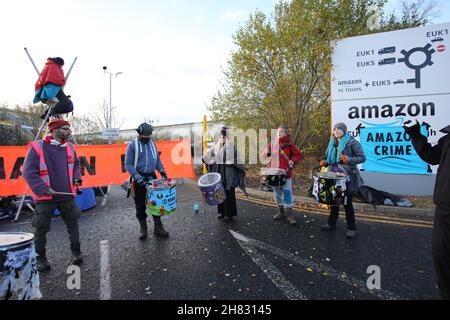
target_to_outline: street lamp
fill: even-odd
[[[109,109],[108,124],[105,124],[111,128],[112,126],[112,77],[113,75],[117,78],[118,75],[124,73],[122,72],[112,73],[108,71],[105,70],[107,70],[107,66],[103,66],[104,73],[108,73],[110,77],[110,102]]]

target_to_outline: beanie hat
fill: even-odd
[[[65,125],[69,125],[70,127],[70,123],[67,121],[63,119],[55,118],[57,119],[53,119],[49,122],[48,127],[49,132],[51,132],[55,129],[59,128]]]
[[[139,126],[136,130],[139,135],[142,135],[147,136],[152,134],[154,130],[153,126],[145,122],[140,125]]]
[[[62,58],[58,57],[53,57],[55,58],[48,58],[48,60],[51,60],[57,64],[61,66],[65,65],[64,64],[64,60]]]
[[[336,123],[333,128],[333,130],[338,129],[342,130],[345,133],[343,134],[347,133],[347,127],[344,123],[340,122],[338,123]]]

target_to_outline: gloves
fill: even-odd
[[[160,173],[162,177],[162,178],[167,180],[167,176],[166,171],[165,173],[164,171]]]
[[[143,179],[140,180],[135,182],[141,187],[145,187],[146,185],[146,181]]]
[[[345,164],[349,163],[348,162],[348,159],[346,155],[342,154],[341,157],[341,161]]]
[[[325,167],[329,166],[328,165],[326,161],[325,160],[321,160],[320,162],[320,166]]]
[[[419,123],[416,119],[416,123],[414,124],[413,125],[411,120],[409,120],[404,123],[403,127],[405,131],[412,139],[416,139],[420,137],[421,135],[421,128]]]

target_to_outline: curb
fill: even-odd
[[[381,205],[375,207],[371,204],[363,203],[353,202],[353,204],[355,211],[373,212],[385,214],[389,214],[404,215],[420,217],[434,217],[434,207],[430,209],[421,209],[408,207],[388,206]],[[249,195],[254,197],[263,199],[268,200],[274,200],[273,192],[270,192],[252,188],[247,188],[246,190]],[[312,198],[295,195],[293,197],[295,203],[312,204],[317,205],[318,203]],[[240,190],[237,192],[241,192]]]

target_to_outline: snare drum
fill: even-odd
[[[314,175],[314,179],[313,183],[312,194],[313,197],[317,202],[329,205],[347,205],[347,189],[346,184],[348,177],[346,174],[337,172],[319,172]]]
[[[286,181],[286,171],[282,169],[276,168],[261,168],[260,173],[262,177],[262,183],[272,187],[283,187]]]
[[[176,184],[175,180],[155,179],[150,181],[146,186],[147,190],[146,205],[146,209],[147,215],[159,216],[172,214],[176,209]]]
[[[33,241],[35,235],[28,233],[20,233],[0,233],[0,299],[4,299],[15,298],[19,300],[38,299],[42,297],[39,287],[39,277],[36,265],[36,254]]]
[[[197,184],[201,191],[204,197],[207,204],[213,206],[218,205],[222,203],[226,200],[226,195],[225,191],[220,174],[212,172],[213,173],[208,173],[200,177]]]

